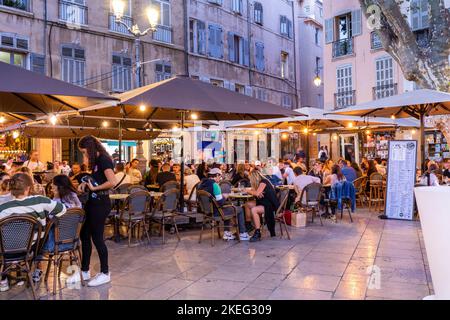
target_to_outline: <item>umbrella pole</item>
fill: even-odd
[[[307,172],[309,172],[310,162],[310,150],[309,133],[308,131],[305,135],[306,139],[306,164]]]
[[[119,163],[123,162],[122,161],[122,133],[121,120],[118,121],[119,137],[119,144],[118,142],[119,148]]]
[[[184,134],[183,136],[184,130],[184,121],[185,113],[183,110],[181,113],[181,148],[180,152],[181,156],[181,160],[180,187],[180,199],[179,197],[180,212],[183,212],[184,208]]]
[[[423,170],[422,172],[427,169],[424,167],[425,161],[425,137],[424,118],[424,113],[422,112],[420,112],[420,146],[421,164],[421,170]]]

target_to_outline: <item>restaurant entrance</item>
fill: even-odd
[[[340,152],[340,156],[346,160],[353,162],[359,163],[360,162],[359,155],[359,141],[357,132],[352,134],[341,134],[340,137],[340,145],[341,143]]]

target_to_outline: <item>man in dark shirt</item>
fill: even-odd
[[[165,163],[162,167],[162,172],[159,172],[156,178],[156,181],[159,186],[162,187],[166,182],[171,181],[176,181],[176,177],[174,173],[170,172],[170,165],[167,163]]]
[[[322,184],[323,182],[322,164],[320,161],[316,161],[313,166],[313,168],[309,171],[308,175],[319,178]]]

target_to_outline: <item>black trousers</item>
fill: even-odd
[[[82,271],[88,271],[89,269],[92,250],[92,242],[93,242],[99,255],[101,270],[102,273],[109,273],[108,264],[108,251],[104,239],[104,232],[105,222],[111,210],[111,202],[108,195],[103,195],[96,198],[92,198],[90,197],[85,206],[86,217],[85,222],[81,230],[80,236],[82,244]]]

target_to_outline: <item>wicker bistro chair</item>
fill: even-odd
[[[133,186],[133,185],[129,183],[124,183],[126,184],[123,184],[119,186],[115,189],[114,188],[114,193],[123,194],[129,193],[128,192],[129,188]]]
[[[375,211],[380,211],[382,206],[384,202],[383,179],[383,175],[380,174],[375,172],[370,175],[369,180],[369,210],[370,212],[372,208],[372,204],[374,205]]]
[[[201,182],[199,182],[194,185],[194,186],[187,197],[185,195],[185,203],[187,207],[189,212],[192,212],[193,208],[197,208],[197,201],[196,197],[198,186],[199,186]],[[195,198],[194,196],[195,194]]]
[[[165,183],[161,186],[161,192],[165,192],[172,189],[180,189],[180,184],[176,181],[169,181]]]
[[[219,240],[221,236],[220,232],[220,228],[224,229],[225,228],[223,224],[226,221],[230,221],[234,220],[233,226],[238,230],[238,226],[237,221],[238,221],[236,208],[232,205],[219,206],[217,202],[213,196],[209,193],[203,190],[197,190],[197,198],[198,206],[200,210],[203,215],[203,219],[202,226],[199,238],[199,243],[201,243],[204,226],[208,223],[211,227],[211,245],[214,246],[214,229],[217,229]],[[231,208],[233,214],[226,215],[222,209]],[[237,238],[240,243],[239,231],[237,231]],[[215,212],[219,213],[216,215],[213,213]]]
[[[149,216],[149,223],[156,223],[160,224],[160,233],[162,236],[162,243],[165,244],[165,226],[168,224],[172,225],[174,228],[179,242],[181,240],[179,235],[178,228],[176,222],[175,217],[179,215],[178,211],[179,195],[179,189],[173,188],[164,192],[157,202]]]
[[[38,248],[42,232],[42,225],[37,219],[29,215],[13,215],[0,220],[0,260],[1,264],[0,268],[1,276],[5,275],[12,270],[19,270],[26,273],[28,283],[32,290],[33,298],[37,299],[35,287],[32,278],[31,271],[33,260],[35,256],[35,248]]]
[[[235,187],[239,187],[239,185],[241,185],[245,187],[251,187],[250,180],[246,178],[242,178],[244,179],[240,179],[235,185]]]
[[[145,186],[138,184],[134,184],[129,186],[126,193],[130,193],[129,194],[140,191],[148,191],[148,190]]]
[[[140,231],[142,227],[145,234],[149,243],[150,243],[149,230],[146,224],[146,219],[147,215],[150,211],[151,196],[148,191],[140,190],[136,190],[129,195],[125,202],[124,208],[120,212],[119,221],[119,225],[125,225],[127,229],[128,241],[128,246],[131,246],[131,239],[134,234],[139,241],[140,237]]]
[[[224,180],[225,181],[220,181],[219,185],[221,189],[222,194],[227,194],[231,193],[233,187],[230,181]]]
[[[283,226],[286,232],[287,236],[289,240],[291,239],[289,233],[286,222],[284,213],[287,205],[290,190],[287,188],[281,188],[278,194],[280,205],[277,210],[275,216],[275,222],[279,222],[280,228],[280,238],[284,237],[283,236]]]
[[[366,190],[367,179],[369,179],[365,176],[361,176],[363,177],[358,178],[353,181],[354,186],[356,191],[356,195],[357,201],[359,201],[362,207],[365,204],[367,199]]]
[[[307,212],[311,212],[311,222],[314,223],[314,216],[318,214],[320,221],[322,227],[323,223],[321,215],[317,213],[319,213],[319,207],[320,201],[322,194],[322,184],[318,183],[311,183],[302,189],[300,196],[300,200],[297,204],[299,208],[304,210]]]
[[[75,261],[77,269],[81,270],[81,266],[80,262],[81,258],[80,234],[85,218],[85,213],[83,209],[79,208],[72,208],[67,210],[65,214],[59,217],[56,217],[47,224],[45,236],[38,251],[40,255],[35,259],[38,261],[47,261],[47,267],[44,279],[47,287],[50,270],[53,263],[53,270],[54,274],[53,281],[53,295],[56,295],[56,282],[60,280],[63,262],[66,260],[70,261],[71,267]],[[84,287],[84,282],[80,274],[81,283]]]

